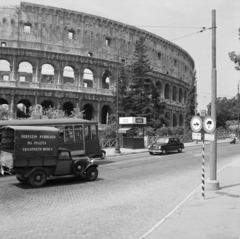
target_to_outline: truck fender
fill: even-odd
[[[28,173],[23,176],[26,178],[30,178],[32,176],[34,172],[38,171],[42,171],[46,173],[48,176],[47,170],[44,169],[44,168],[38,167],[40,168],[34,168],[28,172]]]
[[[96,164],[91,164],[89,165],[85,168],[83,172],[86,172],[89,168],[93,167],[97,168],[99,166]]]

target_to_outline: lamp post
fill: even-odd
[[[237,135],[239,138],[239,85],[240,79],[238,82],[238,89],[237,100],[238,100],[237,104],[238,110],[237,109],[238,115],[238,128]]]
[[[118,51],[117,60],[118,61],[117,66],[117,74],[116,91],[116,139],[115,150],[114,152],[119,154],[121,153],[120,149],[119,136],[119,131],[118,133],[119,127],[119,109],[118,105],[119,97],[118,90],[119,92],[119,80],[120,72],[119,61],[119,57],[120,51],[124,45],[121,45],[121,46]]]

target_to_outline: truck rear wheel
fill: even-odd
[[[39,171],[35,171],[31,177],[30,176],[29,182],[32,187],[41,187],[46,183],[47,179],[47,175],[44,171],[38,170]]]
[[[87,170],[86,175],[86,179],[89,181],[95,181],[98,176],[98,169],[95,167],[91,167]]]

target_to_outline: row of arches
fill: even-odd
[[[172,126],[174,127],[179,126],[183,126],[184,124],[184,117],[182,113],[179,114],[175,113],[172,114],[172,116],[171,118],[171,114],[168,112],[165,113],[165,118],[170,122],[172,122]]]
[[[39,75],[37,81],[44,83],[59,83],[57,74],[56,69],[53,64],[43,64],[40,68]],[[17,67],[17,72],[18,78],[17,80],[21,82],[33,82],[33,76],[34,72],[33,67],[31,63],[26,61],[22,61]],[[69,83],[74,85],[76,76],[76,70],[71,66],[68,65],[63,68],[63,84]],[[94,74],[92,70],[86,67],[81,74],[82,74],[83,83],[83,87],[93,88],[94,84]],[[6,60],[1,59],[0,62],[0,80],[5,81],[10,81],[10,63]],[[101,74],[102,80],[102,89],[109,89],[112,82],[110,82],[111,76],[110,71],[106,70]]]
[[[111,72],[110,70],[104,70],[99,76],[96,71],[88,68],[83,68],[83,72],[80,72],[73,67],[68,65],[64,66],[60,76],[59,70],[56,69],[55,65],[59,65],[57,61],[55,64],[42,64],[38,71],[34,68],[32,64],[26,61],[22,61],[17,65],[15,75],[13,79],[22,82],[35,82],[33,81],[49,84],[62,84],[81,85],[87,88],[94,88],[97,86],[103,89],[111,89],[114,84],[113,79],[116,78]],[[186,103],[187,94],[187,90],[182,87],[172,83],[164,83],[158,80],[157,80],[155,85],[160,94],[161,98],[165,98],[164,99],[182,103]],[[8,60],[2,59],[0,62],[0,81],[7,81],[11,80],[11,72],[13,70]]]
[[[13,106],[13,111],[15,111],[16,117],[19,118],[25,118],[29,117],[29,112],[32,105],[30,101],[26,99],[22,99],[17,102],[15,106]],[[92,104],[88,103],[86,104],[85,104],[81,110],[84,111],[83,116],[83,118],[88,120],[92,120],[95,118],[95,114],[97,113]],[[102,124],[106,124],[108,123],[109,115],[111,114],[111,110],[109,105],[104,105],[101,110],[101,122]],[[61,106],[61,108],[65,113],[66,115],[70,116],[75,107],[73,103],[68,101]],[[41,105],[43,109],[54,108],[55,106],[53,101],[49,100],[45,100],[43,101],[42,101],[40,105]],[[11,106],[6,99],[2,98],[0,98],[0,106],[8,110],[12,107]]]

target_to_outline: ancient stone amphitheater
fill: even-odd
[[[187,52],[178,46],[156,35],[141,29],[105,18],[88,14],[59,8],[21,2],[20,6],[0,6],[0,105],[7,104],[15,113],[18,105],[24,105],[27,112],[31,105],[40,104],[44,107],[59,106],[69,114],[75,106],[79,106],[81,110],[85,110],[85,119],[98,121],[103,124],[107,123],[109,114],[113,114],[113,98],[115,94],[115,87],[121,65],[132,62],[133,54],[136,40],[141,36],[145,36],[149,56],[153,71],[150,77],[159,91],[161,96],[168,104],[164,114],[169,120],[171,126],[183,125],[186,99],[195,66],[192,58]]]

